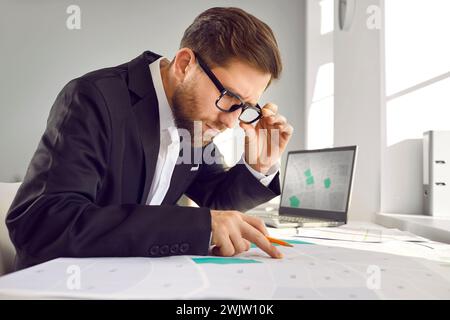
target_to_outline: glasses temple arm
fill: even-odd
[[[203,60],[198,56],[200,55],[195,54],[195,55],[200,66],[203,70],[208,76],[220,92],[221,94],[227,91],[217,78],[215,76],[212,72],[206,65]]]

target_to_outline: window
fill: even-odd
[[[421,139],[424,132],[431,130],[450,130],[450,77],[434,84],[414,91],[410,93],[394,99],[387,104],[387,145],[390,146],[408,139]]]
[[[313,149],[324,148],[333,146],[334,118],[334,63],[328,63],[321,66],[319,69],[315,83],[314,93],[308,117],[308,148]]]
[[[334,0],[322,0],[321,2],[320,0],[321,12],[321,34],[323,35],[327,33],[335,31],[334,30]]]
[[[423,132],[430,130],[450,130],[450,111],[450,43],[449,39],[450,23],[448,16],[450,9],[450,0],[397,0],[395,1],[385,1],[386,89],[387,99],[386,112],[387,146],[392,145],[408,139],[419,139],[423,137]]]
[[[334,28],[334,12],[335,0],[308,0],[307,3],[306,52],[306,95],[305,99],[306,123],[307,132],[306,137],[306,147],[309,149],[316,149],[332,147],[334,142],[334,65],[333,60]]]

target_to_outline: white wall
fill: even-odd
[[[381,206],[380,211],[384,213],[413,214],[423,214],[423,143],[422,139],[409,139],[396,144],[385,149],[382,156],[381,197]]]
[[[121,64],[137,56],[145,50],[152,50],[170,58],[176,51],[184,31],[197,15],[208,8],[216,6],[238,6],[260,18],[271,26],[277,38],[284,63],[284,70],[281,80],[273,84],[263,96],[263,103],[269,101],[279,104],[280,110],[294,126],[295,132],[288,149],[297,149],[304,147],[304,58],[305,2],[296,0],[216,0],[212,1],[194,0],[135,0],[131,1],[45,0],[0,0],[0,11],[0,181],[6,182],[22,179],[32,155],[44,130],[50,108],[60,90],[68,81],[85,73],[99,68]],[[70,30],[66,29],[67,7],[75,3],[81,7],[81,30]]]
[[[352,203],[348,217],[353,220],[373,220],[375,213],[379,211],[380,197],[381,142],[383,133],[382,116],[382,104],[384,100],[384,78],[382,70],[384,70],[384,55],[382,30],[370,30],[366,25],[369,15],[365,12],[370,5],[375,5],[383,9],[383,0],[356,0],[355,17],[350,31],[339,31],[338,21],[335,22],[334,45],[335,79],[335,146],[357,144],[359,147]],[[338,1],[336,0],[335,9],[338,13]]]

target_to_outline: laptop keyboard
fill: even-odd
[[[277,219],[281,222],[299,223],[308,222],[314,222],[323,221],[321,220],[303,217],[285,216],[276,215],[272,214],[253,214],[255,215],[249,214],[263,219],[265,218],[268,219]]]

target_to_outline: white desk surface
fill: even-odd
[[[388,213],[376,213],[374,222],[389,228],[396,228],[416,234],[438,242],[450,243],[450,217],[436,217],[424,215],[412,215]]]
[[[235,258],[224,260],[209,257],[193,257],[181,256],[165,258],[112,258],[58,259],[8,275],[0,277],[0,298],[83,298],[106,299],[180,299],[230,298],[243,299],[450,299],[450,245],[436,242],[365,222],[353,222],[338,228],[329,228],[324,231],[328,236],[335,233],[340,240],[331,240],[295,237],[296,229],[269,229],[272,236],[293,240],[294,248],[280,247],[286,257],[281,260],[269,259],[257,247]],[[68,288],[72,273],[67,271],[70,266],[79,267],[81,277],[78,288]],[[301,234],[312,234],[317,231],[299,229]],[[351,236],[355,241],[348,241]]]
[[[434,241],[428,239],[409,232],[399,230],[395,228],[387,228],[375,223],[358,221],[351,221],[346,225],[336,228],[318,228],[321,230],[330,230],[330,232],[344,229],[351,233],[354,230],[361,230],[358,232],[365,232],[368,230],[380,230],[381,234],[387,234],[382,238],[387,238],[381,243],[359,242],[312,239],[306,238],[298,238],[312,243],[352,249],[367,250],[377,252],[428,259],[443,262],[450,262],[450,244]],[[277,229],[269,228],[269,232],[275,236],[290,236],[296,234],[300,234],[302,229],[298,232],[294,229]],[[402,241],[395,241],[395,237],[389,236],[392,231],[399,234],[410,235],[424,240],[424,242]]]

